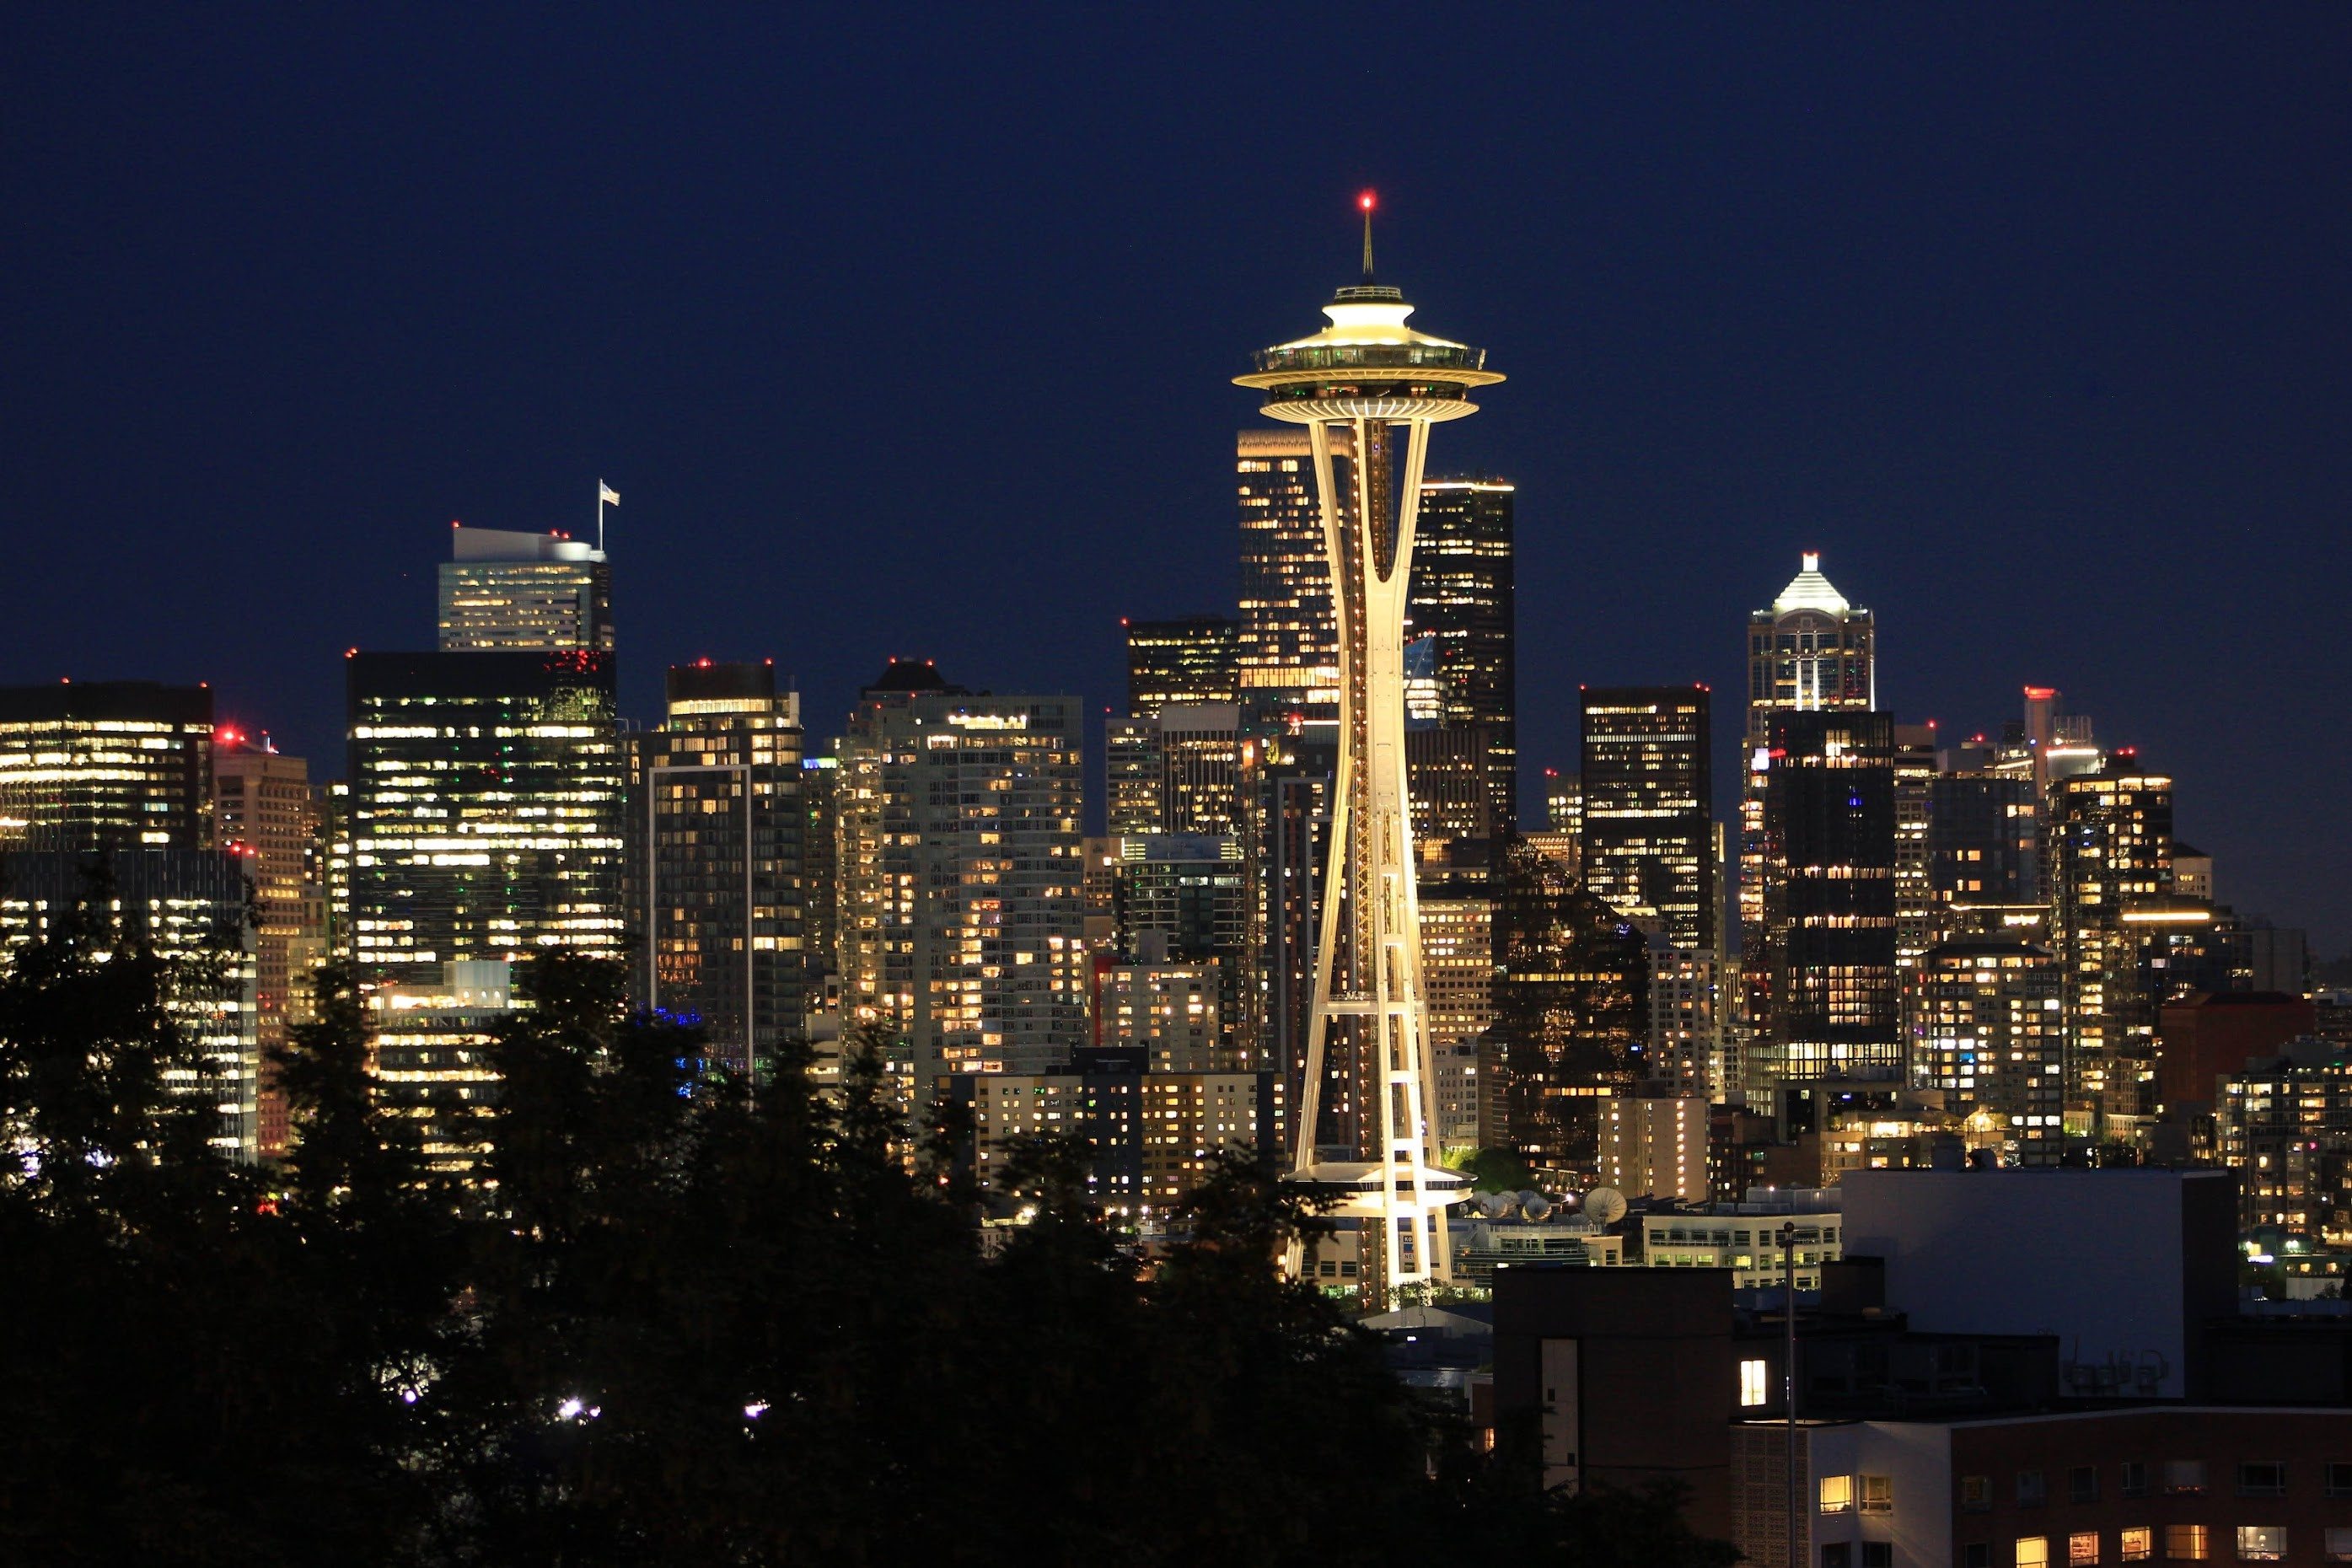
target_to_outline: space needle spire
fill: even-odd
[[[1306,1068],[1291,1176],[1339,1199],[1335,1213],[1359,1222],[1362,1278],[1389,1290],[1441,1282],[1445,1275],[1445,1209],[1467,1191],[1463,1178],[1439,1166],[1433,1116],[1436,1098],[1423,976],[1406,772],[1403,632],[1417,514],[1431,426],[1476,411],[1469,393],[1505,379],[1486,367],[1486,351],[1423,333],[1404,324],[1413,310],[1398,289],[1372,282],[1371,191],[1359,196],[1365,232],[1361,284],[1341,288],[1323,309],[1329,324],[1316,334],[1258,352],[1254,373],[1234,379],[1262,395],[1267,416],[1307,427],[1339,635],[1341,697],[1338,769],[1320,909]],[[1322,1125],[1328,1079],[1338,1079],[1338,1126]]]

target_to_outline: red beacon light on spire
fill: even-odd
[[[1368,189],[1360,194],[1358,199],[1359,209],[1369,214],[1376,208],[1376,193]]]

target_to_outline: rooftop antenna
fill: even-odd
[[[1369,189],[1360,194],[1359,204],[1363,215],[1362,284],[1370,285],[1374,282],[1374,270],[1371,224],[1371,216],[1376,205],[1376,193]]]

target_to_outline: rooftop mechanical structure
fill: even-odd
[[[1444,1209],[1467,1194],[1467,1179],[1439,1167],[1433,1115],[1437,1100],[1428,1033],[1406,773],[1403,630],[1419,501],[1431,426],[1476,411],[1469,394],[1505,378],[1486,368],[1486,351],[1420,332],[1404,324],[1413,310],[1400,290],[1373,280],[1370,193],[1365,193],[1362,282],[1339,289],[1324,311],[1330,324],[1314,335],[1263,350],[1235,384],[1262,393],[1265,416],[1307,428],[1338,622],[1341,690],[1338,771],[1321,898],[1317,962],[1291,1179],[1336,1199],[1333,1213],[1360,1222],[1362,1279],[1391,1289],[1439,1282],[1446,1276]],[[1324,1098],[1333,1078],[1339,1087],[1326,1127]]]

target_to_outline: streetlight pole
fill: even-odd
[[[1788,1492],[1787,1568],[1808,1568],[1800,1559],[1801,1489],[1797,1446],[1796,1295],[1795,1247],[1796,1227],[1792,1218],[1780,1228],[1779,1237],[1784,1255],[1784,1397],[1785,1448]]]

